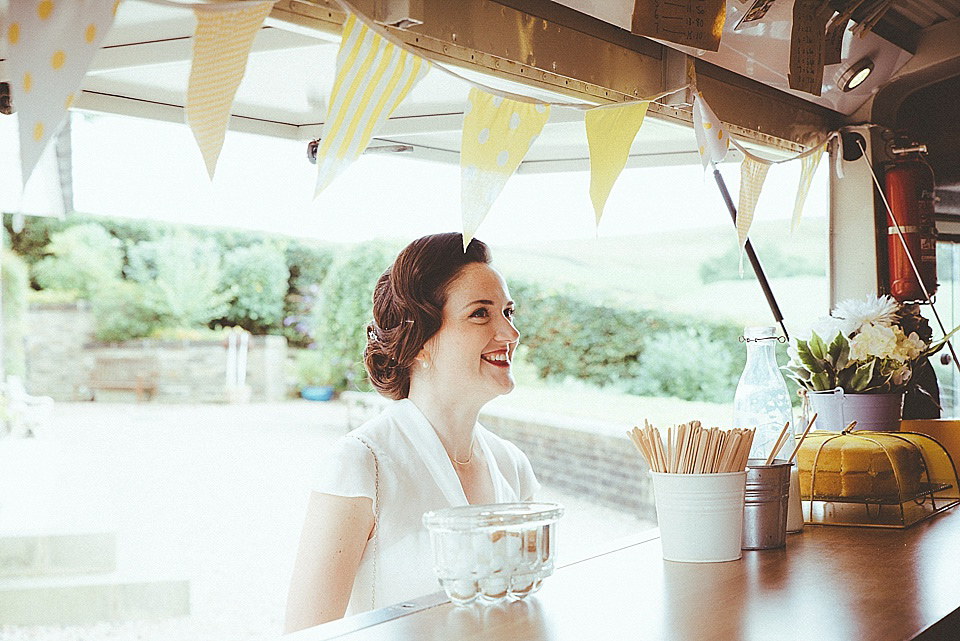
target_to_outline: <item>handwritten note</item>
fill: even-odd
[[[793,17],[788,78],[790,88],[820,96],[823,78],[826,22],[833,11],[823,9],[821,0],[796,0],[793,10]]]
[[[830,22],[826,30],[825,40],[824,65],[836,64],[840,63],[842,59],[842,50],[843,36],[850,18],[848,15],[841,14],[837,14],[834,19]]]
[[[635,0],[631,30],[633,34],[659,39],[678,44],[711,51],[718,51],[726,13],[725,0]]]

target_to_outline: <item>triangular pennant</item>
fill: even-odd
[[[430,68],[429,62],[397,46],[383,38],[356,18],[354,14],[349,14],[343,26],[342,39],[336,65],[336,75],[318,153],[318,178],[316,188],[317,195],[358,158],[368,145],[375,131],[389,116]]]
[[[273,1],[261,2],[246,1],[212,5],[196,5],[194,11],[198,22],[194,37],[193,58],[186,97],[185,116],[200,150],[209,175],[212,180],[224,140],[235,95],[244,74],[254,38],[273,6]]]
[[[741,256],[740,272],[742,276],[742,250],[744,249],[752,222],[756,205],[765,179],[770,167],[767,163],[757,161],[750,156],[745,156],[741,166],[741,176],[739,196],[739,202],[736,220],[736,225]]]
[[[699,152],[704,169],[711,163],[718,164],[727,154],[729,139],[723,127],[722,122],[718,119],[700,94],[696,92],[693,108],[694,129]]]
[[[463,128],[461,150],[461,201],[464,247],[466,247],[506,183],[524,158],[533,142],[540,133],[549,116],[550,107],[546,104],[532,104],[506,99],[472,88],[469,93]]]
[[[605,204],[616,181],[626,164],[631,146],[642,124],[649,105],[649,102],[638,102],[616,107],[605,107],[588,110],[585,115],[585,122],[590,158],[590,196],[594,207],[597,225],[599,225]]]
[[[791,234],[795,231],[799,224],[804,204],[807,196],[815,173],[822,157],[825,144],[822,144],[815,150],[801,159],[801,173],[799,181],[791,223]]]
[[[37,2],[14,0],[9,5],[9,21],[6,31],[11,78],[12,101],[18,113],[22,180],[26,184],[51,137],[59,130],[98,48],[112,24],[119,0],[44,0]]]

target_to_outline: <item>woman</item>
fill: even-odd
[[[540,487],[526,457],[513,445],[476,424],[480,409],[489,401],[514,389],[511,362],[520,336],[513,323],[514,305],[502,276],[491,267],[488,247],[474,238],[464,252],[461,234],[447,233],[420,238],[405,248],[376,284],[373,300],[373,322],[368,326],[365,365],[374,386],[383,395],[396,401],[379,416],[338,440],[321,472],[310,498],[287,604],[286,632],[438,591],[428,533],[420,521],[424,511],[459,505],[529,500]]]

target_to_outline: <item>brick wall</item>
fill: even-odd
[[[528,457],[541,482],[584,498],[652,520],[656,519],[652,485],[647,466],[626,435],[619,427],[596,422],[537,412],[510,411],[500,408],[480,413],[480,422],[491,431],[517,445]]]
[[[225,340],[203,341],[170,341],[140,340],[121,343],[101,343],[93,340],[93,319],[85,303],[72,305],[33,305],[27,312],[28,335],[26,385],[30,394],[52,396],[55,400],[68,401],[90,398],[89,381],[97,358],[147,358],[155,361],[157,371],[155,400],[162,402],[223,402],[229,400],[226,384],[227,349]],[[250,389],[250,400],[273,402],[284,400],[287,395],[286,373],[287,339],[279,336],[257,336],[250,338],[246,382]],[[103,400],[134,400],[134,391],[106,390],[96,395]],[[128,380],[134,380],[135,371],[126,374]]]

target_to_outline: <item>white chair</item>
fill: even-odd
[[[41,435],[48,421],[54,405],[54,400],[48,396],[33,396],[27,393],[22,381],[18,376],[8,375],[4,384],[0,385],[0,393],[3,403],[3,414],[2,419],[7,432],[13,437],[28,437]]]

